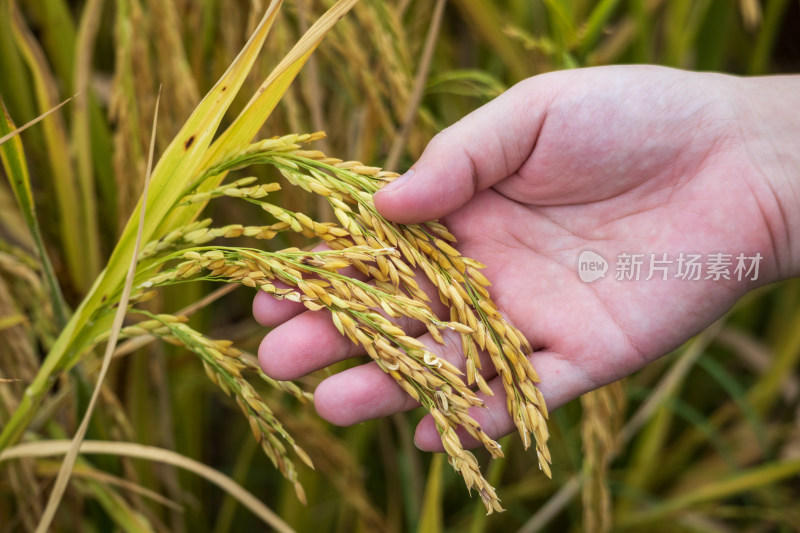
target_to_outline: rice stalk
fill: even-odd
[[[396,168],[403,148],[407,141],[410,133],[413,120],[417,114],[429,73],[435,45],[438,38],[445,7],[445,0],[439,0],[436,4],[422,54],[413,83],[413,88],[410,96],[406,103],[406,107],[403,113],[401,125],[387,157],[386,164],[387,168]]]
[[[583,395],[580,400],[583,410],[581,422],[581,435],[583,443],[583,472],[584,478],[582,490],[583,508],[583,530],[590,533],[609,531],[613,523],[611,498],[609,492],[607,478],[610,461],[616,453],[619,443],[619,431],[624,418],[625,393],[623,383],[619,381]]]

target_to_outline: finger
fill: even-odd
[[[327,378],[318,385],[314,393],[314,399],[316,410],[321,417],[335,425],[346,426],[412,409],[420,405],[399,387],[393,378],[380,369],[375,361],[340,372]]]
[[[340,361],[365,354],[363,347],[355,344],[340,333],[333,323],[330,314],[325,311],[306,311],[277,326],[266,335],[259,346],[259,363],[263,371],[272,378],[280,380],[292,380]],[[410,336],[416,336],[426,330],[422,322],[404,317],[392,320]]]
[[[259,363],[263,371],[272,378],[280,380],[292,380],[333,363],[359,354],[359,347],[355,345],[347,338],[341,335],[333,324],[329,313],[323,312],[306,311],[294,317],[270,331],[261,342],[258,352]]]
[[[267,293],[259,291],[254,298],[252,309],[254,317],[259,324],[266,327],[273,327],[283,323],[295,316],[303,312],[307,309],[302,303],[293,301],[286,299],[278,299]],[[368,277],[354,267],[349,267],[344,269],[338,270],[340,274],[359,280],[364,280]],[[310,251],[314,252],[327,251],[331,249],[324,244],[319,244]],[[278,280],[273,283],[277,288],[282,289],[291,288]]]
[[[275,326],[263,339],[259,348],[259,362],[264,372],[275,379],[284,380],[296,379],[309,373],[332,364],[364,353],[363,348],[354,344],[339,332],[327,311],[307,311],[304,305],[293,302],[295,306],[284,305],[280,306],[257,298],[254,303],[254,312],[261,323]],[[434,315],[442,319],[447,313],[447,307],[439,301],[438,290],[419,270],[415,278],[420,289],[428,295],[431,300],[429,306]],[[405,317],[393,318],[386,315],[379,307],[379,312],[402,329],[407,335],[416,337],[427,329],[420,321]],[[268,312],[262,312],[262,306],[270,305]]]
[[[400,223],[417,223],[443,217],[464,205],[476,192],[487,188],[515,173],[529,157],[532,152],[547,109],[547,99],[543,91],[536,93],[531,87],[539,83],[533,78],[521,83],[441,132],[433,138],[411,170],[385,187],[375,195],[376,206],[383,216]]]
[[[553,352],[543,351],[532,354],[531,359],[541,379],[537,386],[543,394],[548,411],[552,411],[584,393],[603,385],[589,378],[585,372],[576,366],[568,358]],[[484,401],[484,406],[471,408],[469,413],[492,439],[497,439],[517,430],[507,409],[507,401],[501,378],[497,377],[488,383],[494,394],[492,397],[478,392],[478,396]],[[414,439],[417,447],[425,451],[440,452],[444,451],[434,420],[430,415],[426,415],[418,424]],[[475,448],[482,445],[461,428],[457,428],[457,434],[466,449]]]
[[[303,312],[307,308],[301,303],[284,299],[280,300],[265,292],[259,291],[254,298],[252,308],[253,316],[260,325],[267,327],[273,327],[283,323],[295,316]],[[276,281],[275,286],[279,288],[289,288]]]
[[[323,380],[314,393],[316,409],[321,416],[332,423],[345,426],[411,409],[419,405],[400,386],[375,363],[371,362],[367,364],[345,370]],[[429,333],[418,338],[437,356],[448,361],[463,371],[466,362],[462,354],[459,334],[445,329],[442,333],[445,344],[437,343]],[[487,354],[481,354],[481,367],[489,376],[496,373]]]

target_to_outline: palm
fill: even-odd
[[[680,252],[719,251],[752,253],[763,248],[743,234],[720,235],[717,226],[703,214],[711,208],[712,198],[693,197],[689,190],[670,201],[676,204],[652,209],[631,204],[623,196],[605,200],[593,206],[594,216],[586,217],[574,206],[532,207],[507,198],[491,189],[478,194],[470,204],[445,219],[458,238],[461,252],[486,264],[485,275],[494,282],[491,292],[500,309],[529,338],[538,351],[532,361],[542,375],[562,376],[542,383],[551,407],[630,373],[675,347],[690,334],[699,331],[723,313],[748,288],[734,282],[676,279],[676,264],[669,265],[666,282],[657,270],[649,281],[646,259],[637,280],[615,280],[614,261],[621,252],[666,255],[673,261]],[[578,277],[578,257],[583,250],[592,250],[608,260],[611,268],[604,278],[587,284]],[[486,220],[497,220],[497,224],[487,225]]]

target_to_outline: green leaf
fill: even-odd
[[[800,459],[769,463],[765,465],[753,468],[718,481],[712,481],[694,491],[682,494],[637,515],[633,515],[618,525],[628,528],[654,522],[662,522],[667,516],[684,509],[712,502],[720,502],[728,498],[735,497],[744,493],[760,489],[797,476],[800,472]]]
[[[317,20],[265,80],[252,98],[236,119],[214,143],[207,152],[201,168],[207,169],[219,162],[223,156],[248,144],[255,137],[308,59],[331,28],[356,4],[359,0],[340,0]],[[163,234],[177,227],[183,226],[195,218],[206,204],[199,204],[175,209],[160,227],[158,233]],[[222,174],[209,180],[200,187],[200,191],[210,190],[218,185],[226,174]]]
[[[0,145],[0,156],[7,177],[24,219],[33,238],[38,252],[45,277],[54,311],[59,328],[66,323],[69,312],[45,248],[37,218],[28,169],[20,136],[13,136],[6,142]],[[0,106],[2,110],[0,117],[0,138],[16,130],[0,95]]]
[[[443,468],[445,454],[438,453],[434,455],[429,471],[428,478],[425,490],[421,515],[417,527],[417,533],[437,533],[443,531],[442,503],[443,493]]]
[[[584,30],[579,47],[579,54],[581,58],[585,58],[595,47],[599,37],[618,4],[620,0],[601,0],[594,8],[589,17]]]
[[[69,138],[63,118],[55,113],[50,119],[42,123],[42,127],[52,175],[52,184],[58,204],[58,225],[65,258],[73,282],[78,290],[86,292],[100,270],[99,255],[91,250],[97,246],[97,228],[88,225],[83,215],[84,211],[79,194],[79,187],[72,163]],[[39,112],[44,113],[59,103],[58,85],[41,47],[25,21],[15,1],[3,1],[4,15],[10,18],[12,31],[17,46],[31,73]]]
[[[148,242],[153,239],[156,229],[182,195],[185,187],[193,178],[225,113],[248,75],[282,3],[281,0],[273,0],[251,38],[226,72],[198,106],[162,156],[152,175],[148,204],[148,215],[145,219],[141,242]],[[87,342],[93,333],[107,328],[110,320],[94,320],[88,329],[87,325],[106,300],[120,289],[132,257],[137,236],[140,208],[139,204],[124,230],[106,268],[63,330],[16,410],[0,434],[0,450],[17,440],[32,416],[33,412],[53,382],[56,373],[69,367],[81,352],[80,341]]]

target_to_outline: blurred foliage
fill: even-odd
[[[265,0],[25,0],[0,0],[0,94],[13,124],[22,125],[76,93],[80,97],[3,147],[10,161],[26,162],[40,228],[32,233],[6,179],[0,184],[0,427],[10,418],[64,322],[60,315],[81,302],[116,243],[142,191],[155,95],[163,83],[157,149],[160,153],[239,52],[267,7]],[[797,72],[800,67],[800,3],[790,0],[450,0],[440,21],[434,16],[435,2],[419,0],[364,0],[333,29],[265,125],[265,135],[324,130],[329,135],[320,148],[341,157],[406,169],[438,131],[525,77],[552,70],[605,64],[642,63],[743,74]],[[467,496],[459,479],[435,458],[412,447],[415,412],[343,429],[326,425],[309,407],[264,388],[265,400],[313,458],[318,470],[299,472],[309,500],[307,508],[261,454],[232,402],[217,393],[193,355],[166,345],[151,344],[114,361],[87,438],[141,443],[172,450],[230,475],[298,531],[580,531],[584,527],[582,409],[575,401],[552,414],[553,481],[546,480],[515,440],[502,440],[507,457],[487,470],[509,512],[484,517],[480,500]],[[615,447],[602,453],[612,529],[634,531],[800,531],[800,382],[800,282],[795,280],[752,293],[719,323],[677,351],[626,380]],[[239,531],[263,527],[234,497],[195,474],[150,461],[111,455],[87,455],[81,459],[56,519],[56,531]],[[0,531],[34,531],[55,474],[52,460],[27,458],[0,463]],[[59,439],[73,435],[96,377],[95,357],[62,377],[40,408],[22,440]],[[250,293],[240,289],[201,309],[190,319],[193,327],[255,352],[263,330],[250,319]],[[287,0],[245,86],[250,93],[332,1]],[[196,285],[171,289],[150,308],[172,312],[203,297]],[[259,223],[261,215],[221,202],[213,216],[219,223]],[[325,207],[288,188],[279,199],[289,209],[325,214]],[[308,391],[326,374],[322,371],[301,381]],[[225,122],[229,123],[247,102],[236,100]],[[38,260],[45,249],[52,265]]]

